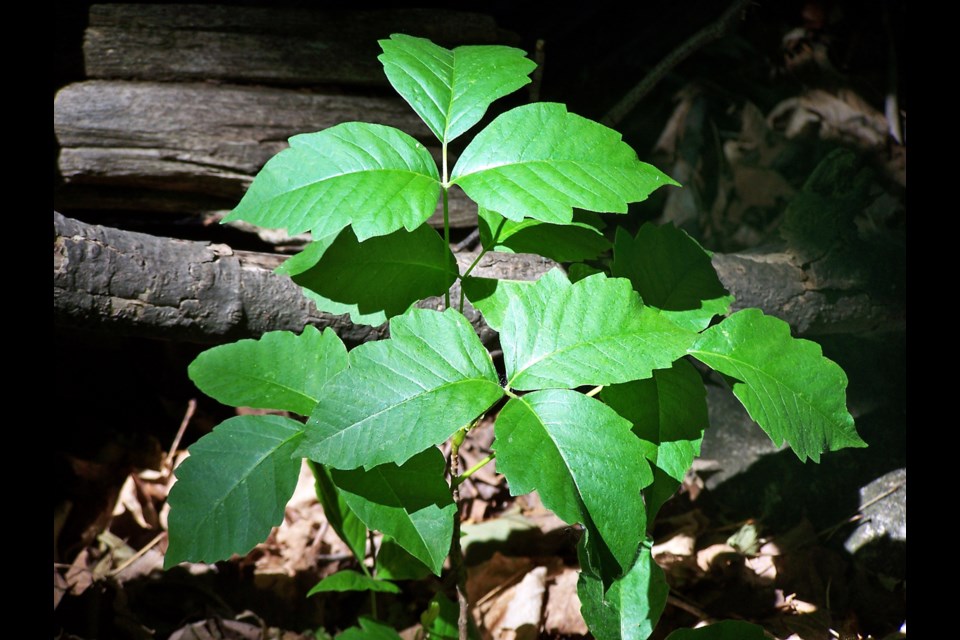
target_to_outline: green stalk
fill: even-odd
[[[443,209],[443,225],[445,246],[449,248],[450,244],[450,226],[449,221],[448,198],[449,185],[448,180],[448,171],[447,144],[444,140],[442,147],[442,187]],[[445,309],[450,309],[450,296],[448,287],[444,295]],[[461,313],[462,311],[462,292],[461,294]],[[451,265],[447,263],[448,272]]]
[[[487,464],[494,460],[496,456],[495,452],[485,457],[468,470],[455,478],[454,482],[458,485],[471,476],[477,471]]]

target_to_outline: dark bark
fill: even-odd
[[[448,47],[463,44],[516,44],[517,36],[498,28],[491,17],[475,13],[437,9],[361,11],[320,11],[292,8],[179,5],[93,5],[84,44],[85,69],[90,78],[162,80],[214,80],[300,86],[322,84],[367,85],[385,86],[387,82],[377,57],[381,52],[376,41],[397,32],[423,37]]]
[[[56,196],[56,207],[75,209],[119,209],[201,213],[232,208],[241,198],[257,172],[273,156],[288,146],[286,140],[296,134],[322,130],[343,122],[364,121],[394,126],[431,145],[437,142],[418,116],[399,98],[380,98],[306,93],[292,90],[190,83],[91,81],[66,86],[56,96],[54,106],[54,129],[61,148],[58,165],[65,187]],[[475,226],[477,208],[458,190],[452,190],[450,204],[452,227]],[[434,216],[434,222],[442,225],[442,213]]]
[[[352,325],[347,317],[319,313],[290,279],[271,273],[284,258],[278,255],[236,251],[225,245],[163,238],[82,223],[54,212],[54,312],[57,325],[96,331],[207,343],[219,343],[258,335],[271,330],[300,331],[305,324],[333,328],[348,343],[383,338],[385,329]],[[863,290],[817,291],[788,254],[760,254],[756,255],[716,255],[713,262],[725,286],[738,297],[737,308],[756,306],[791,323],[796,333],[810,335],[834,332],[872,332],[904,329],[904,308],[893,301],[885,302]],[[493,253],[483,259],[473,275],[523,280],[536,279],[556,264],[537,256]],[[466,313],[486,343],[494,336],[473,309]],[[462,271],[475,257],[474,252],[457,254]],[[440,299],[429,299],[422,306],[440,308]]]

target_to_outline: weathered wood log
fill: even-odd
[[[110,79],[175,80],[205,80],[305,86],[319,84],[388,85],[377,56],[381,53],[376,41],[397,32],[425,37],[445,46],[465,44],[517,44],[518,36],[497,27],[492,17],[477,13],[436,9],[321,11],[294,8],[143,4],[92,5],[84,43],[85,66],[88,77]]]
[[[57,208],[69,209],[89,208],[164,211],[200,214],[234,207],[266,160],[288,146],[286,140],[294,134],[321,130],[343,122],[360,120],[398,127],[428,144],[437,142],[424,124],[402,99],[310,94],[292,90],[213,85],[202,83],[148,83],[93,81],[68,85],[57,94],[54,104],[54,130],[61,147],[58,166],[66,186],[55,196]],[[450,199],[451,226],[468,227],[476,224],[476,206],[455,188]],[[440,209],[433,220],[442,225]]]
[[[235,251],[225,245],[169,239],[82,223],[54,212],[54,302],[55,324],[97,331],[207,343],[219,343],[282,329],[299,331],[307,324],[333,327],[345,341],[360,342],[384,336],[384,329],[352,325],[346,317],[319,313],[291,280],[271,273],[283,256]],[[756,306],[791,323],[796,333],[809,335],[833,332],[880,332],[905,328],[904,307],[871,297],[866,291],[818,292],[804,278],[804,271],[792,263],[787,254],[747,255],[715,255],[713,261],[724,285],[738,298],[738,307]],[[537,256],[494,253],[487,255],[474,273],[479,276],[525,280],[534,279],[556,265]],[[494,336],[472,308],[466,312],[485,342]],[[456,256],[463,270],[476,256],[475,251]],[[424,306],[438,308],[439,299],[425,301]]]

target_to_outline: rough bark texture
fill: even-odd
[[[243,195],[257,172],[270,158],[288,146],[286,140],[295,134],[317,131],[348,121],[367,121],[396,127],[429,144],[437,144],[429,130],[402,99],[304,93],[294,90],[192,83],[89,81],[63,87],[54,101],[54,130],[61,148],[58,165],[66,187],[57,194],[57,207],[144,210],[199,213],[232,208]],[[458,190],[453,190],[450,204],[452,227],[475,225],[476,207]],[[433,218],[442,224],[442,213]]]
[[[217,344],[274,330],[300,331],[305,324],[334,328],[345,341],[360,342],[384,337],[386,329],[351,325],[347,317],[320,313],[291,280],[271,273],[284,257],[277,255],[235,251],[226,245],[162,238],[83,223],[54,212],[54,307],[56,324],[95,331]],[[713,261],[724,284],[738,299],[738,307],[756,306],[791,323],[798,334],[901,329],[906,324],[901,306],[879,302],[862,290],[839,295],[811,289],[802,269],[794,265],[787,254],[716,255]],[[537,256],[496,253],[487,255],[474,273],[478,276],[526,280],[536,279],[556,264]],[[495,337],[472,308],[466,313],[486,343]],[[456,256],[463,270],[476,256],[475,251]],[[440,308],[440,299],[428,299],[421,306]]]
[[[517,36],[498,28],[491,17],[476,13],[436,9],[377,11],[320,11],[287,8],[210,6],[160,5],[93,5],[84,43],[85,70],[90,78],[161,80],[210,80],[290,85],[342,84],[387,86],[380,62],[377,40],[398,32],[425,37],[445,46],[464,44],[516,44]]]

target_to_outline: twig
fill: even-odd
[[[833,525],[817,533],[817,536],[825,536],[828,538],[840,528],[846,524],[858,521],[864,517],[863,513],[866,509],[896,492],[902,488],[902,483],[897,485],[870,500],[858,508],[852,515]]]
[[[536,66],[532,74],[531,82],[528,95],[530,103],[538,102],[540,98],[540,91],[542,83],[542,78],[544,70],[545,56],[545,41],[542,39],[537,39],[534,52],[534,61]]]
[[[177,433],[164,462],[164,470],[171,471],[174,459],[183,435],[196,409],[196,400],[192,398],[188,401],[187,408]]]
[[[167,534],[166,530],[158,534],[148,543],[133,555],[120,565],[109,573],[110,577],[115,577],[141,557],[162,540]]]
[[[688,613],[696,617],[698,620],[706,622],[713,622],[714,618],[701,609],[684,601],[673,595],[667,595],[667,603]]]
[[[737,0],[723,13],[717,21],[705,27],[684,42],[664,58],[612,108],[603,117],[601,122],[611,127],[617,125],[653,88],[668,72],[693,53],[707,44],[722,37],[731,27],[734,22],[753,0]]]
[[[459,485],[456,481],[459,471],[459,447],[460,443],[455,436],[452,442],[450,457],[450,472],[453,500],[457,510],[454,522],[451,563],[456,583],[456,591],[459,611],[458,620],[458,632],[459,640],[468,640],[468,602],[466,594],[466,572],[460,538],[460,496]]]

